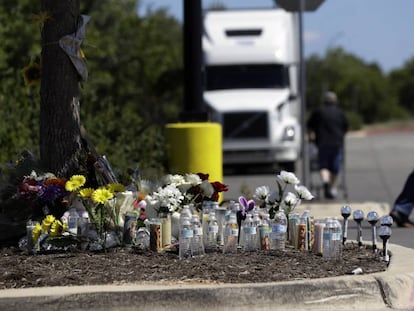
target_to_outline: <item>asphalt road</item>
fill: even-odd
[[[368,133],[364,132],[350,133],[346,140],[345,173],[341,179],[346,187],[341,187],[338,200],[338,209],[344,201],[349,204],[365,202],[375,202],[386,203],[391,207],[402,188],[408,175],[414,168],[413,158],[414,152],[414,131],[402,131],[374,132]],[[224,194],[224,200],[234,199],[246,191],[254,191],[258,186],[266,185],[276,190],[275,178],[277,173],[271,169],[258,169],[251,167],[249,174],[225,174],[224,181],[229,187],[229,191]],[[414,249],[414,229],[399,228],[392,226],[393,232],[390,242]],[[319,184],[319,177],[317,171],[309,174],[308,186],[315,190]],[[350,220],[349,238],[356,236],[356,226]],[[364,230],[369,234],[369,223],[363,223]],[[297,176],[301,179],[301,169],[300,164],[297,169]],[[414,221],[414,212],[411,217]]]

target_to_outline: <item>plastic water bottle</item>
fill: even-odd
[[[197,256],[201,256],[205,254],[204,246],[203,241],[203,236],[202,227],[198,216],[197,215],[193,215],[191,221],[192,228],[193,232],[193,235],[191,243],[191,253],[193,257]]]
[[[206,252],[210,252],[215,251],[217,247],[217,243],[218,225],[215,215],[215,211],[211,210],[207,221],[206,231],[205,238],[206,236],[205,243],[205,250]]]
[[[340,220],[336,217],[334,217],[335,229],[334,255],[335,259],[340,259],[342,256],[342,226]]]
[[[227,208],[233,213],[237,213],[241,208],[240,209],[240,204],[236,202],[232,201],[231,201],[228,206]]]
[[[260,237],[259,230],[260,226],[262,223],[262,221],[259,215],[259,212],[255,209],[253,213],[253,224],[256,228],[256,249],[260,249]]]
[[[323,234],[323,258],[328,259],[333,259],[333,237],[332,239],[334,232],[334,223],[331,217],[329,217],[325,219],[325,226]]]
[[[224,238],[223,253],[237,253],[238,237],[239,230],[237,222],[237,217],[235,213],[231,213],[228,215],[228,219],[225,224],[224,233]]]
[[[271,224],[272,231],[271,234],[271,249],[274,250],[283,250],[285,249],[285,245],[287,229],[287,218],[283,210],[278,210],[280,211],[277,211]]]
[[[191,257],[191,247],[193,235],[193,230],[190,221],[190,219],[186,218],[184,218],[180,226],[179,245],[179,258],[182,259]]]
[[[182,223],[182,221],[186,218],[190,220],[191,220],[192,216],[192,211],[191,213],[190,206],[188,205],[184,205],[182,210],[180,214],[180,223]]]
[[[243,238],[242,245],[244,250],[247,251],[255,251],[257,248],[257,228],[254,224],[253,222],[253,218],[251,214],[247,214],[242,226],[243,234]]]
[[[253,215],[253,222],[256,227],[258,227],[261,223],[262,221],[259,215],[259,212],[256,210],[254,210]]]
[[[340,259],[341,253],[341,236],[342,230],[339,221],[329,217],[325,221],[325,226],[323,236],[323,258],[329,260],[336,260]]]
[[[203,242],[206,247],[207,237],[207,224],[210,213],[211,209],[212,211],[212,206],[210,201],[203,201],[201,214],[200,219],[202,225],[203,237]]]

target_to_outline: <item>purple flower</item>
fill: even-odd
[[[52,184],[45,187],[42,187],[39,192],[39,197],[46,201],[52,202],[61,197],[65,196],[67,193],[65,190],[58,186],[53,184]]]
[[[254,200],[247,200],[244,196],[240,196],[239,198],[239,202],[241,206],[241,213],[244,218],[246,214],[246,213],[254,209],[255,205],[255,204]]]

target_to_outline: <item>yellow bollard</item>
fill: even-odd
[[[223,183],[222,147],[222,132],[221,125],[217,123],[205,122],[195,122],[193,123],[175,123],[166,125],[166,133],[167,153],[170,173],[174,174],[197,173],[202,173],[209,174],[209,182],[219,181]]]

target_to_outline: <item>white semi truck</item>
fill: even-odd
[[[205,73],[204,98],[212,120],[222,124],[223,134],[223,165],[264,164],[274,164],[294,172],[296,163],[300,155],[301,138],[300,117],[299,74],[299,32],[297,15],[280,9],[270,9],[268,10],[237,10],[207,11],[204,16],[203,52]]]

